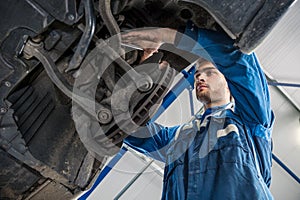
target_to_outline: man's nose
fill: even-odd
[[[202,74],[200,74],[197,76],[195,81],[200,83],[201,82],[205,82],[206,78],[206,76],[203,72]]]

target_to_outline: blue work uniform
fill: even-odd
[[[197,113],[189,123],[178,126],[167,127],[154,123],[148,123],[146,127],[142,128],[132,135],[126,138],[125,142],[134,149],[155,159],[165,162],[164,178],[162,199],[174,200],[181,199],[201,199],[205,200],[214,199],[247,199],[251,200],[264,199],[273,199],[269,189],[271,178],[271,168],[272,154],[271,135],[274,118],[270,105],[270,98],[265,76],[254,53],[248,55],[244,54],[234,46],[234,41],[225,34],[209,30],[199,29],[192,24],[188,24],[183,35],[176,46],[180,49],[188,51],[212,61],[224,75],[235,101],[226,105],[207,109],[202,115]]]

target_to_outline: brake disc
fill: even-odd
[[[113,155],[119,151],[123,141],[129,134],[145,124],[154,114],[171,84],[175,75],[175,70],[169,67],[163,70],[159,70],[157,62],[151,63],[146,63],[136,66],[130,70],[125,71],[122,67],[118,66],[117,62],[111,58],[103,48],[103,46],[97,46],[86,57],[81,66],[73,87],[78,89],[82,92],[90,96],[94,97],[95,101],[102,105],[103,109],[97,111],[96,115],[88,113],[74,101],[73,106],[73,119],[80,137],[86,148],[96,156]],[[138,83],[139,80],[132,78],[132,70],[143,77],[147,77],[151,79],[153,84],[146,90],[139,87],[143,87],[143,83]],[[104,71],[112,67],[115,67],[114,74],[105,73]],[[107,86],[105,82],[110,82],[114,84],[113,88]]]

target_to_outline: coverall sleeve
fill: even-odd
[[[189,22],[184,33],[180,38],[176,46],[183,50],[189,51],[214,63],[218,69],[222,72],[227,80],[231,93],[235,100],[235,111],[248,123],[259,124],[267,129],[271,127],[273,122],[273,114],[270,107],[270,97],[266,79],[256,56],[254,53],[247,55],[238,50],[234,45],[234,41],[224,33],[203,29],[199,29]],[[263,137],[270,138],[270,135],[260,136]]]
[[[156,123],[152,122],[148,122],[145,127],[141,127],[135,132],[131,135],[127,137],[124,141],[127,145],[141,153],[142,153],[157,160],[164,162],[166,161],[166,154],[168,147],[168,145],[173,138],[174,138],[176,131],[177,130],[179,126],[169,127],[165,127]]]

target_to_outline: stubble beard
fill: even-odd
[[[197,92],[196,97],[197,95],[197,99],[203,104],[206,104],[211,103],[211,96],[209,92],[207,91],[203,91],[201,92]]]

